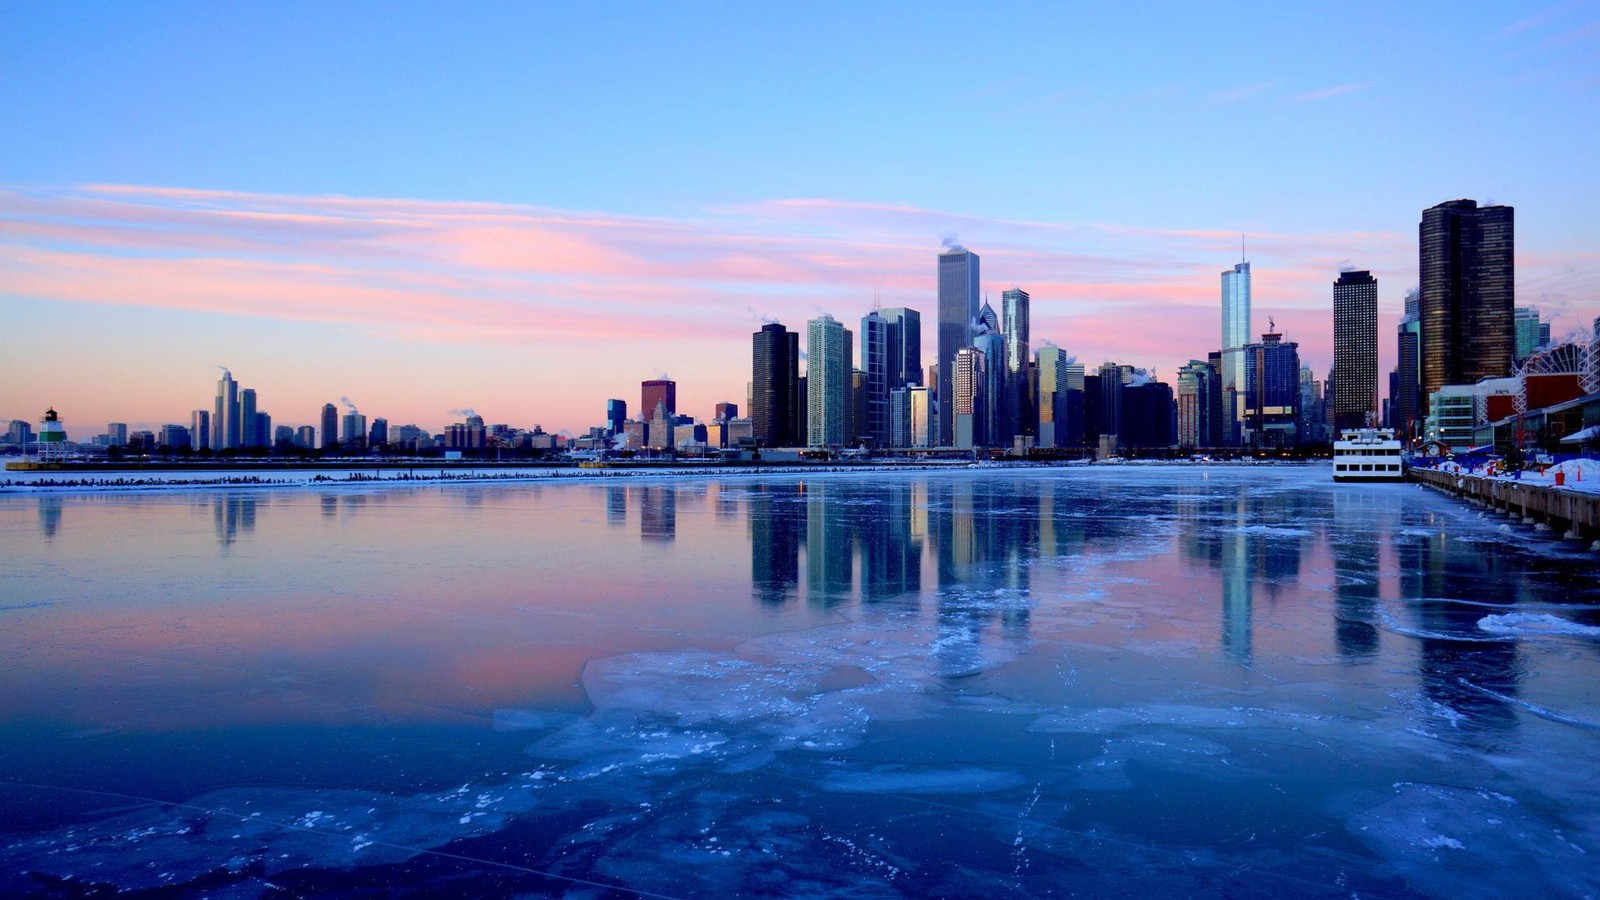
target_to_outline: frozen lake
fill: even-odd
[[[96,886],[235,898],[309,895],[971,897],[1035,896],[1428,897],[1600,895],[1600,591],[1595,554],[1412,485],[1333,485],[1327,467],[1094,467],[1090,468],[495,484],[0,495],[0,894],[88,895]]]

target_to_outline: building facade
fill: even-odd
[[[1240,262],[1230,270],[1221,273],[1221,314],[1222,328],[1221,359],[1221,396],[1222,418],[1220,422],[1222,443],[1231,446],[1239,444],[1239,423],[1241,416],[1245,375],[1244,370],[1243,347],[1251,341],[1251,271],[1249,262]]]
[[[971,344],[971,323],[977,318],[980,280],[980,263],[978,255],[958,246],[938,255],[937,357],[938,377],[937,389],[939,414],[940,446],[952,446],[954,442],[953,383],[956,354]]]
[[[1514,209],[1509,206],[1479,206],[1475,201],[1463,199],[1442,203],[1424,211],[1419,228],[1419,245],[1422,393],[1426,398],[1447,385],[1471,384],[1484,379],[1510,375],[1515,353],[1514,314]]]
[[[830,315],[824,315],[808,322],[807,341],[807,445],[814,447],[836,447],[845,445],[851,400],[852,351],[850,331]]]
[[[1370,418],[1375,421],[1378,411],[1378,359],[1377,282],[1367,270],[1344,271],[1333,285],[1334,303],[1334,366],[1337,380],[1332,384],[1333,425],[1339,430],[1368,426]]]

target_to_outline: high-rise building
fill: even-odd
[[[938,369],[938,427],[940,431],[940,446],[952,446],[954,441],[953,382],[955,359],[958,351],[971,345],[971,323],[977,318],[980,280],[980,263],[978,255],[956,245],[938,256],[938,355],[936,362]]]
[[[893,448],[909,448],[911,444],[911,388],[901,387],[890,390],[889,410],[888,414],[889,424],[889,446]]]
[[[974,337],[974,346],[984,357],[983,373],[979,383],[980,402],[975,412],[976,417],[973,438],[975,445],[989,447],[1010,446],[1012,433],[1007,427],[1006,414],[1006,375],[1008,364],[1006,341],[1003,335],[992,330]]]
[[[730,402],[717,402],[714,407],[714,421],[725,422],[734,418],[738,418],[739,412],[737,404]]]
[[[369,447],[380,448],[388,444],[389,440],[389,432],[387,419],[381,417],[373,418],[368,436]]]
[[[676,383],[669,379],[664,378],[642,381],[641,386],[641,410],[644,415],[652,416],[658,404],[663,406],[669,416],[676,414]]]
[[[191,412],[190,430],[193,449],[198,450],[211,449],[212,430],[211,421],[211,411],[203,409],[196,409]]]
[[[627,419],[627,405],[624,399],[607,399],[606,404],[606,417],[608,433],[613,436],[621,432]]]
[[[888,323],[888,376],[891,389],[911,385],[923,385],[920,314],[917,310],[901,307],[878,310],[878,314]]]
[[[254,447],[259,446],[256,417],[257,413],[257,395],[255,389],[245,388],[239,391],[239,440],[236,446],[243,447]]]
[[[338,410],[332,403],[328,403],[321,409],[320,424],[320,430],[321,448],[326,449],[334,447],[338,444]]]
[[[1531,307],[1514,307],[1514,320],[1515,362],[1519,363],[1531,356],[1534,350],[1547,340],[1541,340],[1541,332],[1548,334],[1548,323],[1541,323],[1539,309]]]
[[[1229,270],[1221,273],[1222,338],[1221,351],[1221,393],[1223,416],[1221,420],[1223,443],[1230,446],[1238,445],[1240,441],[1239,425],[1243,407],[1244,371],[1243,348],[1251,340],[1251,263],[1242,261]]]
[[[1402,441],[1409,441],[1418,436],[1422,413],[1420,391],[1420,323],[1417,313],[1417,291],[1408,291],[1405,306],[1406,312],[1397,329],[1397,361],[1394,391],[1391,396],[1391,424]]]
[[[1007,436],[1019,435],[1037,438],[1037,417],[1032,408],[1029,375],[1031,357],[1030,342],[1030,295],[1019,287],[1002,292],[1002,315],[1001,328],[1005,342],[1006,359],[1004,379],[1005,389],[1004,431]]]
[[[1065,441],[1064,405],[1069,385],[1068,365],[1070,360],[1061,348],[1054,346],[1045,346],[1035,352],[1037,374],[1037,447],[1052,448],[1070,446]],[[1078,373],[1081,380],[1081,366]]]
[[[875,310],[860,320],[860,356],[863,379],[858,406],[862,419],[855,425],[859,436],[870,438],[878,446],[889,446],[890,338],[890,323]]]
[[[340,442],[347,447],[364,443],[367,436],[367,422],[366,417],[353,408],[341,418]]]
[[[914,448],[926,448],[938,445],[936,404],[933,399],[933,390],[927,386],[909,387],[910,446]]]
[[[974,346],[961,348],[957,353],[953,365],[952,385],[953,447],[969,449],[979,445],[982,429],[984,393],[984,387],[987,382],[987,359],[983,351]]]
[[[771,322],[752,335],[752,378],[750,415],[754,439],[760,446],[795,446],[804,438],[796,432],[796,401],[799,394],[798,333],[787,331],[783,325]]]
[[[223,377],[219,379],[212,420],[212,448],[221,450],[239,448],[241,439],[240,408],[238,387],[230,372],[225,370]]]
[[[306,425],[298,428],[295,432],[295,442],[297,446],[308,450],[316,448],[316,430],[314,426]]]
[[[1302,443],[1324,443],[1326,439],[1325,413],[1321,386],[1314,377],[1313,371],[1309,366],[1302,364],[1299,374],[1298,382],[1300,394],[1300,427],[1299,438]]]
[[[1474,200],[1447,201],[1424,211],[1419,228],[1419,242],[1422,396],[1426,398],[1446,385],[1471,385],[1482,379],[1509,376],[1514,358],[1514,209],[1509,206],[1479,206]]]
[[[272,422],[271,416],[267,413],[258,411],[253,418],[253,426],[254,442],[248,446],[256,447],[267,447],[271,446]]]
[[[1334,337],[1334,363],[1337,379],[1333,386],[1334,426],[1340,430],[1367,426],[1378,413],[1378,361],[1377,282],[1367,270],[1344,271],[1333,285]]]
[[[1121,438],[1123,405],[1122,400],[1123,374],[1121,365],[1109,361],[1102,364],[1098,371],[1100,393],[1098,410],[1101,440],[1105,444],[1108,437],[1111,448],[1122,446]]]
[[[1300,427],[1300,364],[1297,342],[1283,340],[1280,333],[1265,333],[1260,342],[1247,345],[1245,355],[1246,365],[1245,416],[1243,422],[1243,443],[1253,447],[1292,447],[1297,444]],[[1374,357],[1372,368],[1375,390],[1376,384],[1376,362]],[[1373,341],[1375,349],[1376,329],[1374,318]]]
[[[107,424],[107,443],[111,446],[125,446],[128,442],[128,426],[124,423],[120,423],[113,422]]]
[[[848,437],[846,430],[850,416],[852,359],[850,330],[827,314],[808,322],[807,345],[807,443],[814,447],[844,446]]]
[[[1206,361],[1192,360],[1180,369],[1177,381],[1177,443],[1182,447],[1211,447],[1211,427],[1210,414],[1213,407],[1213,396],[1218,389],[1218,380],[1213,369]]]

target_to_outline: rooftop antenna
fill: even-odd
[[[1275,321],[1273,317],[1269,316],[1269,332],[1276,333]]]
[[[1247,262],[1245,247],[1245,233],[1241,232],[1241,263]]]
[[[880,311],[881,307],[880,293],[880,289],[878,285],[874,285],[874,301],[873,310],[875,313]]]

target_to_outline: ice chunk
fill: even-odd
[[[1503,635],[1536,636],[1551,635],[1587,637],[1600,637],[1600,627],[1583,625],[1557,616],[1547,614],[1507,613],[1486,616],[1478,620],[1477,625],[1479,629],[1492,634]]]
[[[1022,785],[1025,781],[1019,773],[971,767],[964,768],[920,770],[899,766],[879,766],[864,772],[838,773],[824,778],[820,784],[824,790],[847,793],[954,794],[991,792],[1010,789]]]

